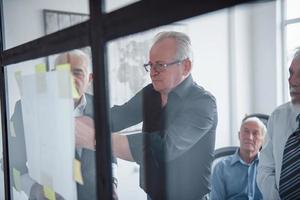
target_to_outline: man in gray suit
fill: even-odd
[[[91,65],[89,57],[82,51],[78,50],[73,50],[59,55],[56,59],[55,66],[68,63],[71,67],[71,72],[74,78],[75,86],[78,93],[78,98],[74,98],[74,118],[85,116],[92,118],[94,117],[93,108],[93,97],[86,93],[87,89],[93,78],[90,67]],[[77,194],[79,200],[90,200],[97,199],[96,187],[95,152],[93,146],[84,146],[79,142],[88,138],[90,140],[95,140],[95,136],[87,133],[83,135],[81,133],[80,126],[76,125],[75,127],[76,149],[75,156],[81,163],[81,171],[84,184],[77,184]],[[14,113],[11,120],[13,124],[17,137],[9,137],[10,153],[10,169],[14,168],[20,171],[21,175],[29,172],[26,166],[26,160],[27,162],[25,145],[24,130],[22,116],[21,102],[19,100],[16,104]],[[30,199],[45,199],[42,187],[38,184],[34,184],[30,193]],[[114,198],[117,199],[116,191],[117,183],[116,178],[113,177]],[[116,159],[112,165],[114,170],[116,167]],[[60,195],[56,194],[57,198],[60,199]]]

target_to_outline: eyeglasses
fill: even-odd
[[[144,69],[145,67],[146,72],[148,72],[152,69],[153,69],[158,72],[162,72],[162,71],[166,70],[166,68],[172,65],[179,64],[183,61],[182,60],[178,60],[173,62],[163,64],[159,63],[153,63],[149,62],[149,63],[143,65]]]

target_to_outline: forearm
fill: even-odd
[[[115,133],[111,135],[112,143],[112,149],[113,153],[115,156],[124,160],[130,161],[134,161],[133,157],[131,153],[128,141],[127,136]]]

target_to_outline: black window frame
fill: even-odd
[[[90,10],[90,20],[76,25],[17,46],[4,51],[4,33],[3,0],[0,0],[1,11],[0,52],[0,61],[1,71],[0,78],[1,112],[4,170],[5,199],[10,199],[10,188],[8,154],[8,141],[7,136],[8,130],[7,123],[6,106],[5,79],[4,66],[42,57],[61,52],[73,49],[87,46],[91,46],[94,80],[94,102],[96,138],[97,142],[96,146],[97,190],[97,199],[112,199],[111,168],[111,143],[109,121],[109,114],[108,81],[106,57],[106,45],[109,41],[132,34],[144,31],[174,22],[243,3],[256,2],[260,0],[142,0],[108,13],[105,13],[104,6],[106,0],[89,0]]]

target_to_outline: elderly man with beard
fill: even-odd
[[[288,81],[290,90],[291,102],[286,103],[276,108],[270,117],[268,124],[268,134],[266,142],[261,153],[260,162],[258,168],[257,183],[263,195],[263,198],[268,200],[270,199],[274,200],[281,199],[299,199],[300,195],[300,131],[299,127],[300,101],[300,48],[298,48],[294,55],[292,62],[289,69],[289,77]]]

